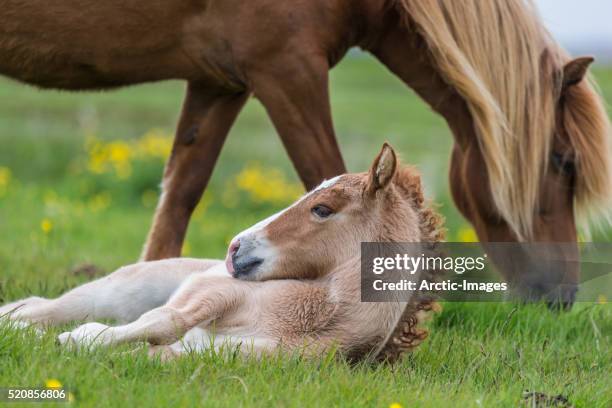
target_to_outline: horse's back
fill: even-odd
[[[51,3],[36,0],[27,2],[3,1],[0,16],[0,73],[22,81],[43,87],[75,89],[106,88],[143,82],[188,76],[194,65],[181,51],[184,21],[195,9],[191,3],[186,1],[150,2],[140,0],[103,2],[66,0]]]
[[[51,3],[34,0],[26,3],[3,1],[0,17],[0,74],[41,87],[67,89],[100,89],[168,79],[186,79],[234,89],[245,86],[244,71],[267,64],[281,64],[288,59],[337,48],[346,41],[344,32],[349,25],[342,15],[346,14],[341,1],[281,2],[269,0],[256,0],[246,3],[236,0],[228,0],[221,2],[187,0],[150,2],[139,0],[102,2],[66,0]]]

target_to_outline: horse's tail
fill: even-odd
[[[548,155],[555,124],[555,85],[552,74],[541,73],[543,52],[549,47],[548,53],[554,59],[563,55],[557,47],[552,47],[548,34],[540,22],[535,9],[529,0],[395,0],[400,12],[406,18],[406,23],[414,27],[428,45],[431,57],[440,74],[464,99],[471,114],[478,143],[483,155],[488,174],[491,192],[499,214],[504,218],[520,239],[527,239],[531,236],[534,210],[538,204],[539,183],[547,165]]]

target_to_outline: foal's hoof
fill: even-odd
[[[111,327],[100,323],[87,323],[69,332],[64,332],[58,336],[57,341],[59,345],[76,347],[77,349],[87,347],[106,345],[110,343],[112,339],[108,330]]]

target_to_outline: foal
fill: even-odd
[[[56,299],[29,298],[0,307],[0,314],[22,322],[50,325],[80,320],[113,319],[129,323],[112,327],[99,323],[88,323],[59,336],[59,343],[81,345],[109,345],[129,342],[146,341],[153,345],[151,350],[166,357],[177,355],[189,349],[199,350],[227,343],[233,346],[243,345],[241,352],[258,354],[278,349],[318,354],[336,346],[341,352],[356,358],[371,354],[386,359],[397,357],[399,352],[416,346],[426,337],[426,331],[415,328],[425,315],[416,311],[431,309],[418,293],[408,302],[360,303],[360,243],[370,241],[411,242],[430,242],[441,240],[441,218],[425,204],[418,174],[410,167],[399,168],[394,150],[385,143],[368,173],[346,174],[325,182],[285,210],[238,234],[231,242],[225,262],[213,260],[175,259],[141,263],[122,268],[108,276],[76,288]]]

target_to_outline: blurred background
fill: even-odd
[[[70,93],[43,91],[0,78],[0,275],[9,276],[5,290],[11,286],[12,277],[18,278],[18,285],[32,285],[58,269],[71,271],[75,274],[94,275],[137,260],[156,205],[164,162],[169,153],[175,124],[182,101],[184,83],[170,82],[140,86],[107,93]],[[350,171],[365,171],[384,140],[390,141],[401,154],[402,160],[418,165],[423,175],[428,195],[440,205],[440,210],[447,218],[450,241],[474,241],[475,233],[456,211],[450,199],[447,178],[448,162],[452,138],[446,124],[406,87],[369,56],[355,51],[331,72],[332,102],[336,131]],[[292,202],[303,190],[274,130],[259,102],[251,100],[231,132],[208,189],[193,218],[182,255],[201,257],[223,257],[230,237],[252,223]],[[612,61],[612,27],[609,23],[612,3],[602,0],[539,0],[547,26],[574,55],[595,55],[599,62],[593,71],[607,100],[612,102],[612,69],[606,65]],[[610,232],[597,231],[593,239],[610,241]]]
[[[572,0],[536,0],[535,2],[539,8],[545,23],[554,36],[574,55],[594,55],[600,63],[612,63],[612,26],[608,18],[612,13],[612,2],[605,0],[583,0],[579,2]]]

